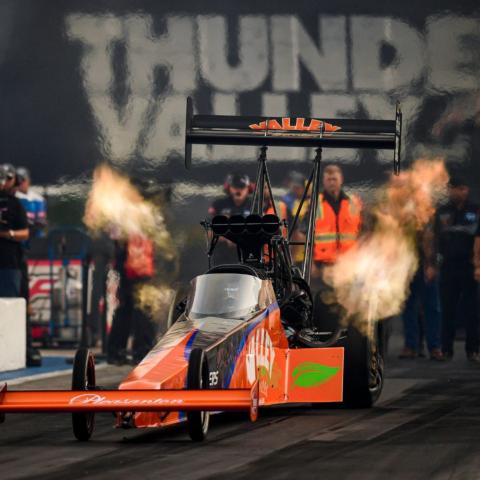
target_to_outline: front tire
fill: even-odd
[[[87,348],[80,348],[76,353],[73,365],[72,380],[72,391],[86,391],[95,389],[95,367],[93,354]],[[92,412],[76,412],[72,414],[72,424],[74,436],[80,441],[88,441],[93,433],[94,427],[94,420],[95,414]]]
[[[209,372],[207,359],[202,349],[196,348],[191,351],[188,368],[187,377],[187,389],[204,389],[209,387]],[[206,437],[208,431],[210,416],[208,411],[187,411],[187,417],[188,433],[193,441],[203,441]]]

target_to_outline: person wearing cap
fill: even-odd
[[[227,176],[224,183],[224,189],[225,195],[215,200],[208,210],[209,216],[222,215],[229,217],[233,215],[239,215],[248,216],[251,212],[251,200],[250,195],[252,185],[248,175],[240,173],[234,173]],[[221,236],[214,252],[214,259],[216,264],[234,263],[238,262],[236,245],[222,237]]]
[[[306,180],[305,176],[301,172],[293,171],[288,174],[287,183],[288,190],[286,194],[282,196],[279,202],[279,215],[282,220],[287,220],[289,228],[291,228],[302,198],[304,192]],[[308,210],[309,204],[308,199],[306,199],[299,214],[297,222],[296,232],[293,233],[292,240],[301,240],[301,235],[298,234],[298,226],[302,224],[304,217]],[[302,262],[304,255],[303,248],[299,246],[292,246],[291,248],[294,261],[298,264]]]
[[[247,174],[234,173],[227,176],[224,185],[225,196],[217,199],[213,202],[208,211],[210,216],[221,215],[231,216],[234,215],[242,215],[246,216],[250,214],[251,202],[250,200],[251,186],[250,180]]]
[[[31,177],[28,169],[21,167],[16,170],[16,180],[17,186],[16,197],[19,199],[26,211],[29,224],[30,234],[30,238],[39,238],[45,235],[44,231],[47,223],[46,208],[46,203],[44,197],[38,193],[31,190]]]
[[[12,164],[6,163],[2,165],[2,168],[4,172],[5,177],[3,189],[7,192],[11,193],[13,194],[15,189],[16,179],[16,172],[15,168]]]
[[[22,249],[21,242],[26,241],[29,237],[28,223],[25,211],[18,199],[11,192],[15,180],[15,176],[12,177],[10,170],[4,165],[0,170],[0,297],[20,297],[21,275],[21,267]]]
[[[449,201],[437,210],[435,218],[435,226],[437,250],[440,258],[440,284],[442,315],[442,350],[447,359],[452,358],[454,353],[454,343],[457,319],[457,313],[460,301],[462,298],[466,335],[465,350],[469,361],[480,363],[477,306],[477,286],[474,276],[473,251],[475,235],[477,231],[480,218],[478,205],[474,204],[469,197],[469,188],[465,179],[460,176],[452,176],[449,183]]]
[[[24,297],[27,303],[27,365],[32,366],[40,366],[42,362],[41,356],[39,351],[32,347],[32,340],[29,310],[30,292],[28,262],[28,253],[30,249],[30,244],[34,239],[44,236],[44,230],[46,226],[46,206],[44,198],[39,194],[30,190],[31,182],[31,178],[28,169],[20,167],[16,170],[15,195],[25,209],[27,217],[29,232],[29,241],[22,242],[21,273],[21,296]]]

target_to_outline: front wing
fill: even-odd
[[[48,391],[8,391],[6,383],[0,389],[0,414],[11,413],[42,412],[99,412],[103,411],[112,412],[153,412],[188,411],[196,410],[203,411],[228,411],[243,410],[250,411],[251,420],[255,421],[258,414],[259,395],[258,382],[255,382],[251,389],[240,389],[216,390],[211,389],[199,390],[105,390],[71,391],[52,390]]]

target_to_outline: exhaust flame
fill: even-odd
[[[340,257],[336,264],[326,270],[324,280],[333,287],[335,300],[345,311],[344,324],[353,323],[363,334],[370,334],[374,322],[400,313],[409,292],[409,285],[418,267],[417,236],[433,217],[435,210],[435,205],[446,192],[448,177],[443,161],[437,160],[418,160],[411,169],[391,179],[377,201],[373,211],[375,226],[373,231],[361,238],[356,246]]]
[[[120,240],[126,240],[131,236],[141,235],[153,241],[159,253],[167,260],[173,259],[175,255],[170,235],[165,226],[163,217],[159,209],[151,203],[145,200],[135,187],[131,184],[129,180],[106,165],[101,165],[94,171],[93,184],[87,200],[84,222],[93,233],[105,232],[113,238]]]
[[[168,308],[173,299],[175,293],[174,290],[165,285],[159,285],[159,286],[148,284],[142,284],[144,285],[139,285],[135,292],[135,297],[137,305],[144,311],[152,317],[155,318],[163,313],[168,311]]]

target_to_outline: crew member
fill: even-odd
[[[29,230],[29,240],[22,243],[21,274],[21,296],[24,297],[27,303],[27,366],[41,366],[42,361],[40,352],[32,346],[30,317],[29,290],[28,252],[34,239],[44,236],[44,230],[46,226],[46,204],[44,198],[39,194],[34,192],[30,189],[31,183],[31,179],[29,171],[25,167],[20,167],[15,171],[16,178],[14,190],[16,190],[15,194],[26,211]]]
[[[441,303],[442,309],[442,349],[446,359],[453,358],[457,315],[460,297],[463,301],[463,311],[465,319],[466,339],[465,347],[468,360],[476,363],[480,362],[477,308],[477,287],[474,277],[473,252],[475,234],[478,228],[479,220],[479,207],[469,200],[469,188],[466,181],[459,176],[452,176],[449,183],[449,200],[447,204],[439,208],[436,214],[435,223],[438,250],[441,259],[440,280]]]
[[[247,174],[234,173],[227,176],[224,185],[225,196],[217,199],[213,202],[208,211],[209,215],[212,217],[216,215],[224,215],[228,217],[235,215],[249,216],[251,212],[251,199],[250,194],[253,187]],[[236,246],[231,242],[220,236],[219,241],[214,250],[214,258],[216,264],[222,264],[237,263],[238,259]]]
[[[317,214],[315,221],[315,237],[313,253],[312,290],[316,292],[315,296],[314,323],[319,327],[333,331],[337,328],[340,306],[335,301],[332,288],[324,280],[323,276],[326,267],[334,264],[340,255],[346,252],[356,244],[362,222],[360,201],[356,196],[347,194],[343,189],[344,178],[341,168],[335,164],[328,164],[323,171],[323,192],[319,194]]]
[[[29,238],[29,233],[27,219],[25,211],[19,201],[10,192],[15,181],[15,177],[11,178],[11,173],[4,165],[0,170],[0,297],[20,297],[21,273],[21,259],[22,255],[21,246],[21,242],[25,241]]]
[[[130,235],[128,240],[115,240],[115,265],[120,277],[118,296],[119,305],[115,312],[108,341],[107,361],[112,364],[121,365],[127,363],[127,345],[129,337],[133,333],[132,360],[134,364],[139,363],[151,349],[154,345],[156,333],[155,325],[149,315],[138,306],[135,297],[137,290],[146,282],[150,281],[154,274],[154,246],[151,240],[142,235]]]
[[[435,252],[433,227],[432,222],[418,235],[418,245],[419,267],[410,285],[410,294],[407,299],[402,317],[404,326],[405,345],[398,358],[405,359],[413,359],[421,355],[423,344],[423,330],[431,360],[438,361],[445,360],[441,347],[440,335],[441,321],[441,314],[436,256]],[[422,319],[419,315],[421,307],[423,307]]]
[[[287,180],[288,192],[279,200],[279,215],[281,219],[287,220],[290,230],[293,226],[293,221],[297,213],[304,192],[306,179],[304,175],[293,170],[289,175]],[[296,241],[300,241],[301,239],[298,228],[302,223],[303,219],[309,208],[309,202],[306,198],[301,209],[298,216],[297,224],[292,236],[292,240]],[[299,264],[303,261],[304,255],[304,249],[300,246],[291,246],[292,257],[295,263]]]
[[[4,190],[10,194],[14,194],[15,193],[16,183],[16,172],[15,168],[12,164],[6,163],[2,165],[2,169],[4,170],[5,179],[4,184]]]
[[[43,196],[31,190],[31,179],[29,171],[25,167],[21,167],[16,170],[16,179],[17,187],[16,196],[20,201],[26,211],[29,224],[30,234],[30,239],[43,237],[45,235],[44,231],[46,226],[46,203]]]
[[[474,246],[474,272],[475,280],[480,283],[480,220],[478,223],[478,227],[476,232]],[[479,300],[480,302],[480,298],[477,298],[477,306]],[[478,311],[477,314],[479,313]]]
[[[320,193],[317,214],[315,222],[315,239],[313,257],[315,265],[320,268],[324,265],[334,263],[340,254],[344,253],[355,245],[361,228],[361,203],[356,196],[346,194],[342,187],[344,180],[342,170],[338,165],[331,164],[325,167],[323,174],[323,192]]]
[[[247,174],[234,173],[227,176],[224,186],[225,195],[215,200],[210,207],[208,211],[210,216],[221,215],[229,216],[236,215],[241,215],[248,216],[251,211],[251,198],[250,200],[251,186],[250,180]]]
[[[288,190],[286,194],[282,196],[279,202],[280,218],[288,221],[290,227],[296,214],[302,197],[304,192],[306,179],[304,175],[299,172],[293,171],[288,174],[287,184]],[[299,216],[299,221],[301,221],[308,209],[308,205],[305,201]]]

